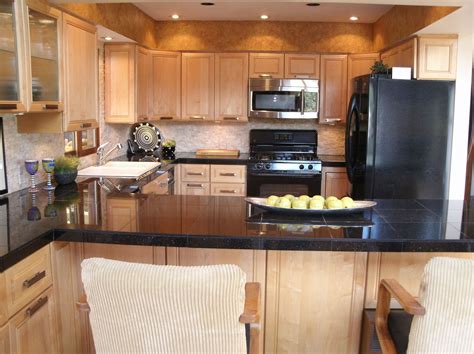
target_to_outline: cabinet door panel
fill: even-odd
[[[214,120],[214,54],[210,53],[184,53],[182,56],[182,114],[184,119],[196,121]]]
[[[306,54],[285,54],[285,78],[304,78],[319,79],[320,73],[320,55]]]
[[[345,168],[325,167],[322,172],[322,192],[325,197],[334,196],[338,198],[341,198],[348,195],[350,191],[350,185]]]
[[[216,54],[216,75],[215,100],[216,120],[231,121],[247,121],[247,105],[248,83],[248,53],[227,53],[225,54]]]
[[[209,195],[210,193],[210,184],[208,183],[194,182],[182,182],[181,185],[180,191],[182,195]]]
[[[151,79],[150,101],[150,114],[152,119],[169,119],[175,120],[181,118],[181,54],[173,52],[165,52],[151,51]]]
[[[354,91],[352,79],[359,76],[364,75],[370,74],[371,70],[370,68],[375,62],[379,60],[380,56],[378,53],[371,53],[369,54],[353,54],[348,56],[348,102]]]
[[[9,353],[10,351],[10,340],[9,329],[8,325],[3,326],[5,327],[0,327],[0,353]]]
[[[249,58],[249,77],[252,78],[270,77],[273,78],[284,78],[284,54],[264,53],[250,53]]]
[[[0,327],[4,325],[8,320],[9,317],[8,312],[7,301],[4,300],[7,298],[6,282],[5,279],[5,273],[0,273],[0,299],[4,299],[0,302]]]
[[[210,165],[192,164],[180,164],[181,178],[181,182],[210,182]]]
[[[457,38],[442,37],[438,38],[426,37],[420,37],[418,40],[419,51],[418,76],[419,79],[440,79],[455,80],[456,75]]]
[[[123,245],[102,244],[90,243],[84,243],[84,259],[96,257],[100,257],[108,259],[130,262],[153,264],[153,247],[147,246]]]
[[[64,14],[63,21],[64,45],[65,73],[65,130],[69,131],[95,128],[99,126],[98,121],[98,60],[96,27],[69,15]]]
[[[125,198],[109,198],[107,201],[107,211],[106,215],[107,221],[107,227],[115,231],[122,231],[131,232],[138,231],[138,200]]]
[[[11,343],[12,353],[58,353],[57,330],[55,307],[55,301],[52,287],[51,287],[43,293],[29,304],[9,321]]]
[[[148,50],[139,46],[137,49],[137,76],[136,95],[137,99],[136,112],[136,121],[144,121],[148,120],[148,109],[149,105],[148,101],[149,97],[150,77],[150,58]]]
[[[347,101],[347,55],[321,55],[321,87],[320,85],[321,98],[320,123],[327,124],[331,124],[345,121],[346,117]]]

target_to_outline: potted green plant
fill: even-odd
[[[175,158],[176,141],[174,140],[168,139],[167,141],[166,139],[162,146],[162,151],[163,159],[168,160],[174,160]]]
[[[77,177],[78,173],[77,169],[80,162],[78,157],[70,156],[60,156],[55,159],[54,177],[56,181],[59,185],[65,185],[74,182]]]
[[[389,66],[384,63],[383,60],[379,60],[381,61],[376,61],[370,68],[372,76],[373,75],[388,75],[389,71]]]

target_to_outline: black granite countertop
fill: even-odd
[[[242,197],[180,196],[166,196],[107,192],[94,179],[85,182],[59,188],[53,193],[40,192],[35,198],[26,190],[11,194],[0,199],[0,272],[53,240],[139,245],[184,247],[289,250],[412,252],[472,252],[474,243],[474,213],[470,204],[462,201],[424,200],[377,200],[377,206],[371,211],[346,216],[320,217],[292,217],[270,214],[249,206]],[[123,213],[124,208],[130,208],[130,214]]]
[[[324,167],[344,167],[346,166],[345,161],[345,156],[343,155],[336,155],[318,154],[318,156],[321,160]]]

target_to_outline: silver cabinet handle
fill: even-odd
[[[161,120],[171,120],[174,118],[171,116],[162,116],[158,118]]]
[[[259,77],[262,78],[272,78],[272,75],[268,74],[259,74]]]
[[[340,121],[342,120],[338,118],[335,118],[331,119],[325,119],[325,122],[330,123],[342,122]]]
[[[203,120],[206,118],[203,116],[191,116],[188,118],[192,119],[199,120]]]
[[[225,176],[234,177],[238,174],[234,173],[220,173],[220,176]]]
[[[25,312],[28,317],[32,317],[34,314],[35,313],[48,302],[48,297],[46,296],[44,297],[39,298],[37,302],[26,310]]]
[[[301,115],[304,115],[305,107],[305,91],[303,88],[301,91]]]
[[[229,193],[234,194],[238,192],[235,190],[220,190],[220,193]]]
[[[310,75],[294,75],[294,78],[310,78]]]
[[[187,172],[187,175],[196,176],[203,176],[204,174],[204,172],[199,172],[201,173],[195,172]]]
[[[203,188],[203,185],[201,184],[187,184],[187,187],[199,188]]]
[[[224,120],[238,120],[241,118],[239,117],[230,116],[226,117],[223,117]]]

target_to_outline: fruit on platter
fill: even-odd
[[[281,208],[304,209],[318,210],[327,209],[338,209],[353,208],[357,206],[351,197],[344,197],[341,199],[331,196],[325,199],[324,197],[317,195],[311,197],[304,195],[296,197],[288,193],[287,195],[280,197],[273,195],[266,199],[266,204],[269,206],[273,206]]]

